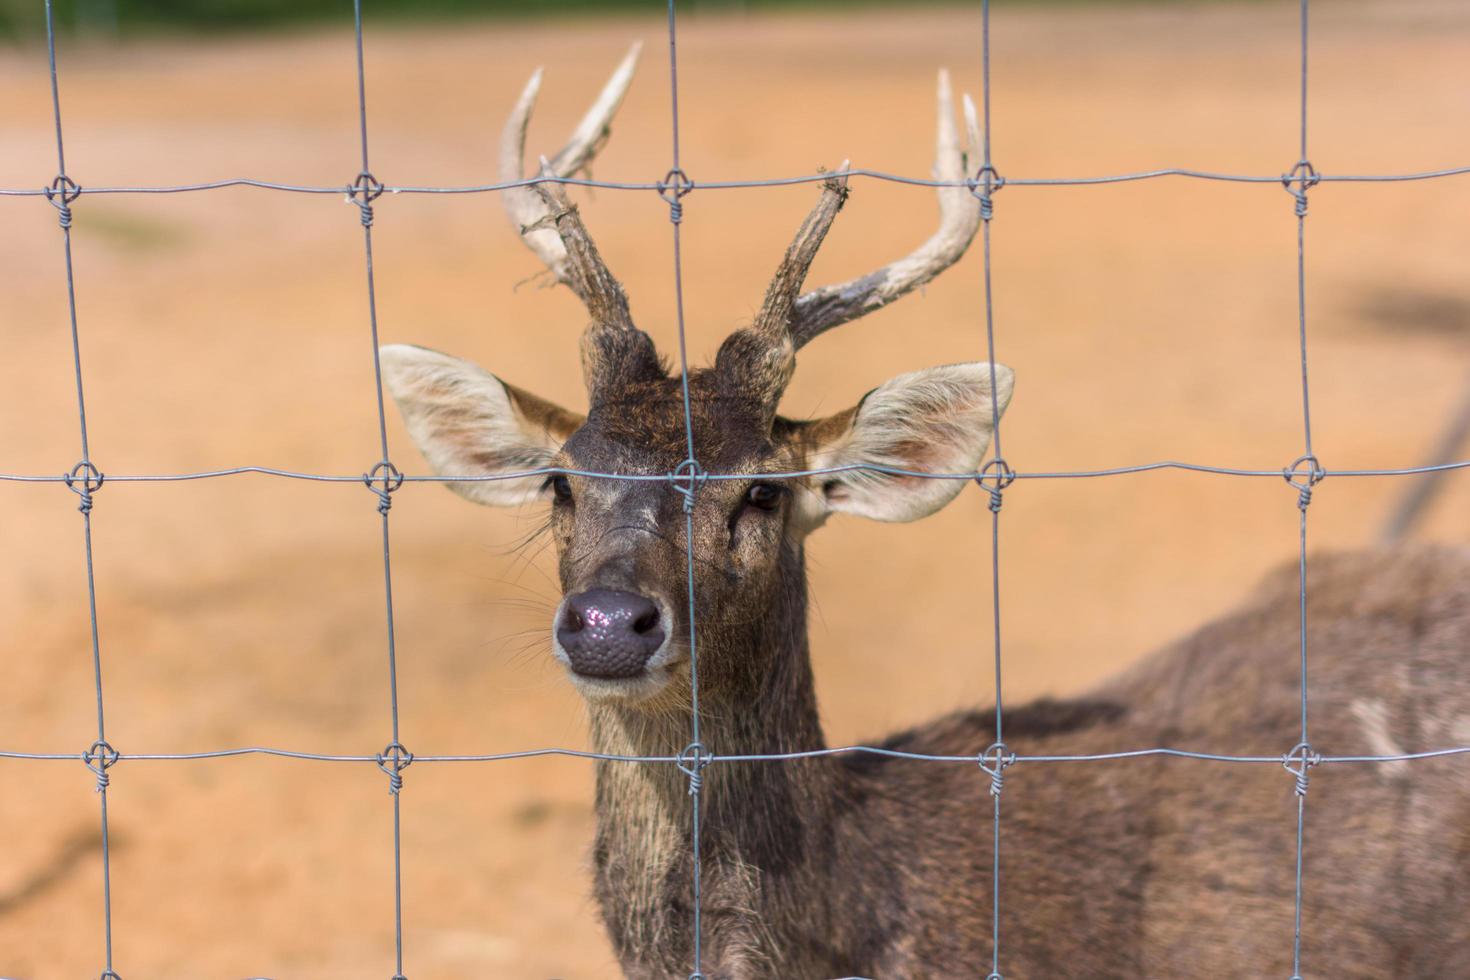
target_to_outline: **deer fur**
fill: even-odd
[[[564,594],[617,589],[654,602],[664,639],[635,677],[568,672],[589,703],[593,748],[613,755],[674,756],[690,741],[690,628],[698,640],[702,744],[721,757],[825,748],[808,651],[805,540],[834,513],[907,522],[943,508],[969,481],[904,475],[973,473],[982,461],[1014,380],[1001,365],[956,365],[901,375],[825,420],[789,420],[777,411],[798,350],[810,337],[919,286],[962,255],[978,221],[967,194],[943,196],[940,238],[874,275],[799,295],[811,259],[848,193],[834,177],[783,259],[756,321],[725,340],[713,367],[670,378],[573,208],[557,188],[522,189],[508,206],[531,247],[593,316],[582,346],[590,409],[585,416],[549,404],[464,361],[417,347],[388,346],[381,353],[384,380],[430,464],[441,474],[487,478],[449,486],[480,504],[547,499]],[[1247,604],[1080,698],[1036,701],[1005,711],[1005,744],[1023,759],[1007,771],[1002,795],[999,970],[1008,978],[1289,976],[1292,966],[1297,795],[1281,766],[1162,758],[1044,763],[1024,758],[1162,747],[1278,758],[1299,740],[1298,595],[1294,570],[1270,578]],[[702,771],[702,970],[708,980],[980,977],[991,971],[992,782],[976,765],[850,754],[774,762],[715,761]],[[1333,979],[1462,976],[1470,959],[1470,762],[1463,756],[1394,764],[1333,762],[1313,768],[1306,803],[1302,972]],[[1470,552],[1445,550],[1317,556],[1309,563],[1310,737],[1316,752],[1337,756],[1408,753],[1470,742]],[[690,779],[672,764],[596,763],[595,896],[626,977],[688,977],[694,964]],[[994,709],[953,714],[877,743],[904,752],[977,757],[994,739]],[[686,424],[705,471],[743,476],[694,486],[692,512],[667,480],[612,480],[585,474],[670,475],[687,456]],[[519,156],[537,76],[507,127],[503,173],[520,174]],[[963,166],[952,132],[945,137],[946,86],[941,84],[940,170]],[[605,135],[605,119],[594,117],[557,160],[588,158],[576,140]],[[693,575],[698,617],[688,622],[686,576]],[[622,90],[608,90],[597,104],[615,108]]]

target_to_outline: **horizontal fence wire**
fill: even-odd
[[[1012,754],[1007,765],[1025,763],[1063,763],[1102,762],[1151,757],[1164,757],[1223,763],[1280,764],[1291,759],[1285,755],[1234,755],[1161,747],[1154,747],[1088,754]],[[548,757],[557,757],[632,764],[679,764],[686,759],[681,755],[630,755],[561,748],[540,748],[496,753],[413,755],[413,764],[450,763],[486,763]],[[984,761],[983,754],[941,755],[910,752],[869,745],[852,745],[778,753],[724,755],[712,752],[702,757],[709,763],[784,761],[848,755],[870,755],[909,761],[977,764]],[[331,754],[263,747],[240,748],[174,753],[117,753],[113,762],[194,761],[250,756],[262,756],[314,762],[343,763],[378,763],[380,754]],[[1406,753],[1374,755],[1319,756],[1319,764],[1408,762],[1470,754],[1470,745]],[[37,753],[0,750],[0,760],[77,762],[78,753]]]
[[[1307,373],[1304,235],[1308,189],[1327,183],[1400,183],[1470,175],[1470,166],[1392,174],[1318,174],[1307,159],[1307,0],[1301,0],[1300,157],[1289,173],[1258,175],[1175,168],[1083,177],[1000,177],[991,162],[989,2],[982,3],[984,161],[977,173],[963,180],[928,179],[861,168],[786,177],[693,181],[679,169],[677,31],[673,0],[668,3],[669,55],[673,167],[662,180],[607,180],[546,174],[525,179],[467,186],[384,185],[370,172],[361,1],[354,3],[361,172],[344,185],[306,185],[245,178],[166,186],[80,186],[66,171],[51,3],[45,0],[47,37],[58,168],[54,181],[41,188],[0,188],[0,198],[42,198],[57,211],[62,229],[82,460],[64,474],[0,473],[0,482],[62,484],[79,497],[84,532],[97,724],[97,739],[84,753],[0,751],[0,761],[82,762],[95,778],[101,802],[104,958],[101,980],[122,980],[113,968],[107,793],[113,767],[125,763],[200,761],[247,757],[374,766],[387,774],[393,802],[395,980],[404,978],[400,789],[408,764],[486,763],[557,757],[618,764],[672,765],[688,776],[694,807],[690,841],[694,856],[692,977],[702,980],[700,908],[700,770],[711,764],[775,763],[822,757],[869,755],[914,762],[975,765],[993,781],[993,933],[990,980],[1000,980],[1000,771],[1013,765],[1113,762],[1155,757],[1209,763],[1283,766],[1297,778],[1297,840],[1294,979],[1301,974],[1302,841],[1307,770],[1313,766],[1413,762],[1470,755],[1470,746],[1452,746],[1408,753],[1336,756],[1317,753],[1307,740],[1306,514],[1313,488],[1326,478],[1403,477],[1470,469],[1470,459],[1409,467],[1330,469],[1312,455]],[[1298,311],[1305,455],[1287,467],[1241,468],[1169,460],[1091,470],[1013,471],[1000,454],[999,410],[993,402],[994,456],[977,472],[927,472],[888,466],[860,464],[775,472],[704,473],[699,466],[689,414],[679,239],[684,197],[692,191],[780,187],[852,177],[925,188],[967,188],[983,202],[985,337],[992,364],[996,348],[990,274],[991,194],[1005,186],[1081,187],[1177,178],[1233,183],[1282,185],[1296,198]],[[412,754],[400,742],[389,535],[391,496],[407,483],[476,483],[565,475],[619,481],[666,482],[685,497],[686,525],[691,523],[696,487],[704,481],[792,480],[854,472],[920,479],[974,481],[991,497],[996,735],[990,747],[967,755],[934,755],[861,744],[781,753],[736,754],[707,749],[700,741],[692,532],[688,536],[692,708],[690,746],[668,755],[630,755],[551,747],[477,754]],[[455,195],[489,193],[542,184],[653,192],[669,206],[674,239],[674,297],[678,320],[688,458],[672,473],[615,473],[554,466],[497,474],[433,475],[403,474],[391,463],[379,363],[372,260],[373,205],[385,195]],[[999,530],[1001,491],[1014,480],[1065,480],[1113,477],[1169,470],[1222,476],[1283,479],[1300,493],[1301,742],[1280,755],[1235,755],[1159,746],[1084,754],[1031,754],[1012,752],[1002,740]],[[360,209],[366,260],[367,309],[374,356],[380,460],[367,474],[325,474],[254,465],[185,473],[106,474],[94,464],[88,442],[71,251],[72,203],[92,195],[162,195],[224,190],[233,187],[311,195],[342,195]],[[129,753],[118,750],[105,739],[101,655],[92,561],[91,516],[95,495],[105,484],[189,482],[247,475],[325,483],[364,484],[378,497],[382,531],[391,741],[382,752],[337,754],[258,746],[186,752]]]
[[[932,472],[875,464],[858,463],[811,469],[773,471],[709,472],[699,478],[715,481],[788,480],[860,472],[921,479],[972,481],[980,482],[992,477],[987,471]],[[1291,479],[1291,468],[1236,468],[1171,461],[1164,461],[1096,470],[1011,472],[1006,479],[1063,480],[1111,477],[1170,470],[1239,477]],[[679,473],[621,473],[562,467],[544,467],[493,474],[400,474],[401,483],[482,483],[562,475],[625,482],[666,482],[682,486],[688,479]],[[186,482],[253,474],[301,481],[360,484],[370,478],[365,474],[323,474],[256,466],[244,466],[217,470],[170,474],[102,474],[106,483]],[[1470,460],[1397,468],[1320,469],[1318,479],[1409,476],[1470,469]],[[75,478],[65,474],[0,474],[0,481],[31,483],[67,483]]]
[[[689,182],[683,185],[688,190],[727,190],[792,186],[853,177],[927,188],[979,188],[980,179],[948,180],[910,176],[866,168],[848,168],[839,170],[774,178],[755,178]],[[1169,177],[1248,184],[1290,184],[1294,180],[1289,174],[1277,175],[1223,173],[1185,168],[1163,168],[1122,174],[1044,178],[1006,177],[994,186],[1068,187],[1091,186],[1146,181]],[[475,185],[446,186],[382,185],[382,194],[456,195],[489,193],[544,184],[557,184],[605,190],[664,192],[671,187],[662,180],[621,181],[546,174],[517,180]],[[236,178],[181,185],[79,187],[79,195],[181,194],[241,187],[301,194],[351,196],[353,185],[302,185],[248,178]],[[1396,174],[1316,174],[1316,183],[1401,183],[1470,175],[1470,165]],[[0,188],[0,197],[46,197],[49,188]]]

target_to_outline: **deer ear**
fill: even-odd
[[[436,474],[451,476],[489,476],[535,469],[550,465],[562,444],[585,420],[580,416],[505,383],[471,363],[429,349],[406,345],[388,345],[379,349],[383,380],[401,412],[411,436]],[[538,476],[446,484],[460,495],[479,503],[509,507],[535,499],[546,481]]]
[[[970,473],[978,469],[993,434],[993,409],[1004,412],[1013,391],[1013,371],[999,364],[994,366],[995,395],[992,399],[990,363],[968,363],[934,368],[902,375],[869,392],[856,407],[808,425],[808,466],[813,469],[854,465],[873,465],[930,473]],[[813,503],[825,513],[842,512],[890,522],[912,521],[936,512],[956,496],[968,481],[960,479],[930,479],[889,474],[868,469],[812,477]]]

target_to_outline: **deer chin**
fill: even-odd
[[[637,705],[646,706],[658,700],[671,689],[674,671],[668,667],[647,667],[637,675],[625,678],[605,678],[586,676],[568,670],[568,675],[577,691],[589,702],[603,704]]]
[[[686,689],[687,673],[688,655],[684,645],[666,639],[636,674],[622,677],[606,677],[580,673],[573,668],[570,658],[553,632],[552,643],[553,656],[565,669],[575,689],[587,700],[594,703],[651,706],[658,701],[672,697],[682,703],[687,702],[687,694],[678,697],[678,688]],[[670,621],[665,613],[664,624]]]

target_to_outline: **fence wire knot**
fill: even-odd
[[[1003,771],[1016,762],[1016,756],[1004,742],[996,742],[983,751],[977,758],[978,765],[991,779],[990,794],[994,797],[999,797],[1003,789]]]
[[[1311,502],[1313,488],[1326,477],[1326,473],[1315,456],[1308,454],[1300,457],[1282,471],[1283,477],[1288,484],[1298,490],[1298,508],[1305,512]]]
[[[1295,777],[1295,795],[1302,797],[1307,796],[1310,769],[1322,762],[1322,756],[1318,753],[1306,742],[1300,742],[1282,757],[1283,768]]]
[[[1005,185],[1006,181],[991,164],[985,163],[968,182],[970,193],[980,200],[982,220],[989,222],[993,216],[993,207],[992,196],[1000,191]]]
[[[119,760],[119,753],[105,740],[99,739],[80,755],[80,759],[96,776],[96,792],[104,792],[110,784],[110,777],[107,770]]]
[[[93,494],[103,486],[105,476],[89,461],[83,461],[76,464],[63,478],[67,487],[79,497],[78,510],[84,514],[89,514],[93,506]]]
[[[347,199],[358,206],[362,225],[366,228],[373,226],[374,214],[372,204],[384,191],[384,186],[370,171],[362,171],[348,187]]]
[[[403,785],[402,771],[412,764],[414,755],[398,742],[392,742],[376,756],[377,766],[389,777],[390,795],[398,795]]]
[[[374,466],[369,472],[364,474],[362,478],[366,487],[379,498],[378,511],[386,516],[391,508],[391,494],[400,488],[404,481],[404,476],[389,460],[383,460]]]
[[[702,770],[713,761],[713,757],[700,742],[692,742],[678,754],[676,765],[689,779],[689,795],[693,796],[698,795],[702,788]]]
[[[1003,457],[996,457],[987,462],[981,469],[974,481],[990,495],[989,509],[993,513],[999,513],[1003,503],[1002,492],[1014,482],[1016,475]]]
[[[1306,218],[1308,211],[1307,191],[1319,183],[1321,178],[1309,161],[1302,159],[1286,174],[1282,175],[1282,182],[1287,191],[1296,199],[1295,213],[1298,218]]]
[[[58,218],[61,229],[71,229],[73,216],[70,204],[78,198],[82,191],[81,187],[69,177],[60,173],[44,191],[47,200],[58,212]]]
[[[681,169],[676,168],[669,171],[657,186],[659,196],[669,205],[671,222],[677,225],[682,221],[682,198],[694,190],[695,184]]]
[[[696,491],[707,481],[708,475],[694,458],[686,458],[667,476],[674,491],[683,497],[683,509],[686,514],[693,513]]]

